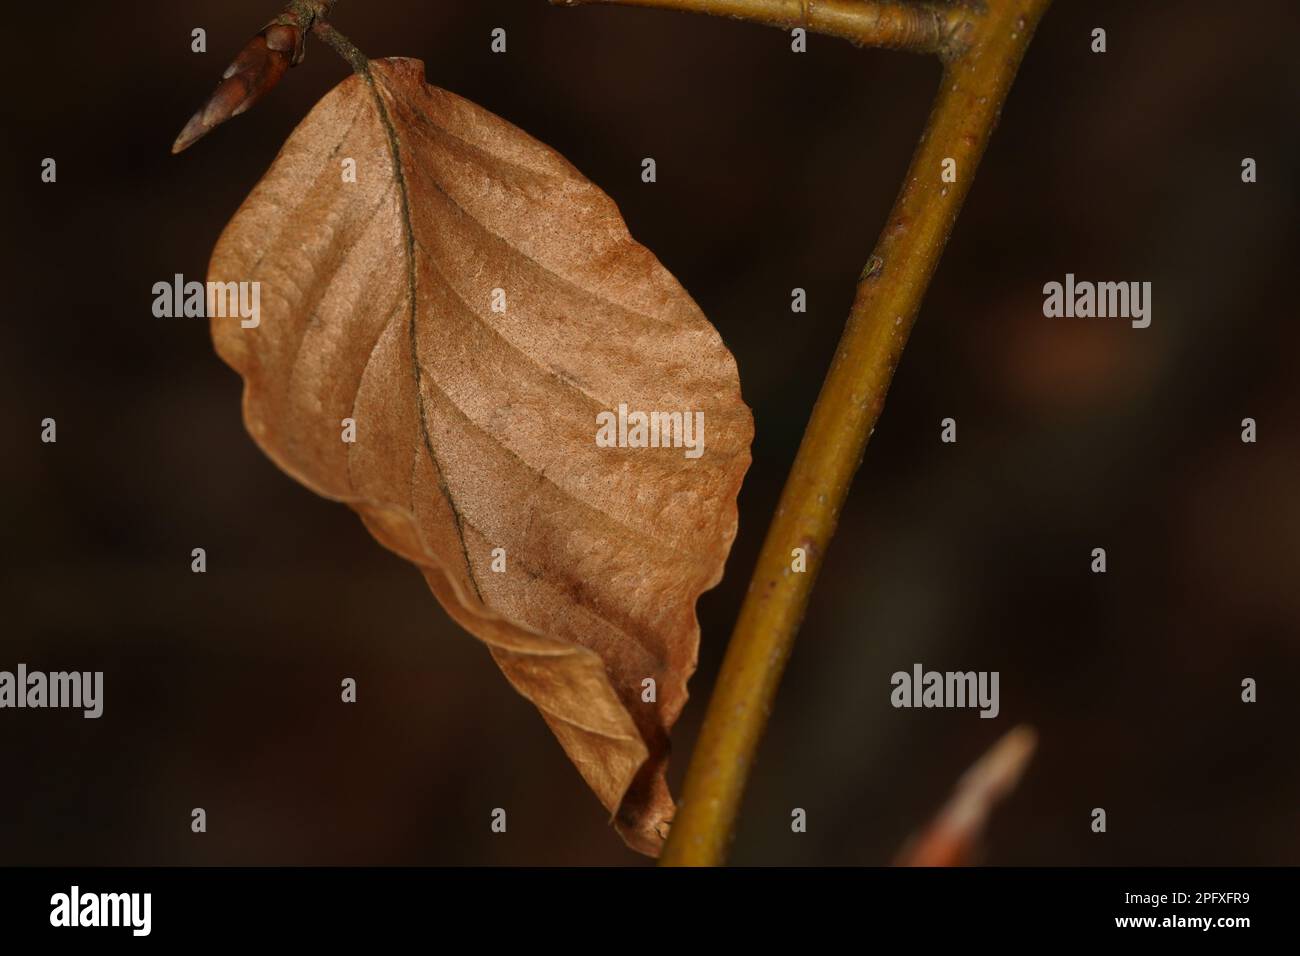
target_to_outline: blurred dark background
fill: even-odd
[[[1300,767],[1296,755],[1300,654],[1300,402],[1296,256],[1300,14],[1293,2],[1056,2],[1036,37],[926,302],[847,507],[781,690],[743,812],[732,861],[743,864],[883,864],[938,808],[963,770],[1016,722],[1037,727],[1041,746],[1022,784],[994,818],[981,860],[997,864],[1276,864],[1300,862]],[[278,9],[278,0],[16,4],[7,13],[8,92],[3,100],[5,342],[0,351],[3,524],[0,668],[105,670],[105,716],[96,722],[67,711],[0,711],[0,862],[91,864],[645,864],[623,845],[534,709],[508,687],[480,644],[451,624],[415,571],[375,543],[348,509],[319,499],[274,468],[242,429],[238,378],[212,353],[205,321],[153,318],[151,285],[178,272],[201,279],[215,238],[296,123],[348,70],[319,43],[270,98],[177,159],[168,146],[237,51]],[[701,600],[702,660],[675,743],[676,792],[758,547],[872,245],[898,188],[940,76],[937,61],[814,36],[801,56],[778,30],[685,14],[620,8],[553,9],[541,0],[342,1],[334,21],[368,53],[423,58],[431,81],[477,101],[558,149],[619,202],[631,229],[691,291],[735,353],[758,432],[726,581]],[[932,668],[1000,670],[1002,715],[891,709],[888,676],[919,661]],[[1154,322],[1043,319],[1041,285],[1069,272],[1088,279],[1153,281]],[[359,679],[359,704],[339,703],[342,677]],[[959,443],[939,443],[940,419],[957,418]],[[659,183],[640,183],[641,157],[658,159]],[[490,833],[489,811],[508,808],[509,833]],[[508,29],[508,55],[489,53],[489,32]],[[1089,573],[1090,550],[1107,548],[1109,573]],[[1089,52],[1092,27],[1107,28],[1109,53]],[[191,548],[207,548],[208,574],[190,573]],[[190,808],[207,809],[208,834],[191,834]],[[808,810],[808,833],[790,833],[790,808]],[[794,286],[808,289],[809,313],[790,314]],[[1244,416],[1259,420],[1258,444],[1239,441]],[[58,159],[58,185],[39,182],[45,156]],[[1108,833],[1089,831],[1091,808],[1108,809]],[[1258,160],[1259,183],[1241,183],[1241,158]],[[44,417],[58,419],[58,444],[39,442]],[[1245,676],[1259,680],[1259,703],[1239,701]],[[208,30],[208,53],[189,52],[192,28]]]

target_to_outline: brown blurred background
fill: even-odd
[[[1293,2],[1057,2],[1038,33],[929,294],[814,595],[744,806],[732,861],[743,864],[883,864],[944,800],[961,772],[1015,722],[1037,726],[1042,744],[1021,787],[994,819],[982,860],[997,864],[1300,863],[1300,770],[1296,756],[1300,653],[1300,398],[1296,283],[1300,13]],[[205,321],[153,318],[151,285],[178,272],[200,279],[219,231],[313,102],[347,74],[345,65],[319,44],[268,100],[177,159],[167,148],[238,49],[278,9],[277,0],[17,4],[9,12],[4,132],[6,340],[0,352],[3,525],[0,666],[106,671],[105,716],[96,722],[69,712],[0,711],[0,863],[644,864],[622,845],[534,709],[508,687],[481,646],[450,623],[414,569],[376,545],[350,510],[317,498],[274,468],[242,430],[237,377],[212,354]],[[726,581],[701,600],[702,660],[676,740],[676,791],[758,547],[865,262],[906,168],[939,76],[935,60],[813,37],[804,56],[777,30],[682,14],[618,8],[556,9],[539,0],[342,1],[335,22],[370,54],[422,57],[431,81],[471,98],[554,146],[617,200],[630,226],[695,296],[735,353],[758,433]],[[891,709],[889,674],[919,661],[931,668],[1000,670],[1002,715]],[[1069,272],[1088,279],[1153,281],[1154,323],[1043,319],[1041,285]],[[338,702],[342,677],[359,679],[359,704]],[[509,54],[490,55],[489,31],[507,28]],[[1089,574],[1089,552],[1106,547],[1110,573]],[[957,418],[959,444],[940,444],[939,421]],[[1259,420],[1258,445],[1238,440],[1243,416]],[[658,159],[659,183],[640,183],[641,157]],[[58,159],[58,185],[38,181],[43,157]],[[58,419],[58,445],[40,444],[39,422]],[[1259,680],[1259,703],[1240,703],[1241,678]],[[490,810],[508,808],[509,833],[490,833]],[[1109,53],[1089,52],[1092,27],[1108,29]],[[209,833],[190,833],[190,808],[207,809]],[[207,548],[208,574],[190,573],[191,548]],[[808,833],[790,833],[790,808],[808,810]],[[794,286],[808,289],[809,313],[790,314]],[[190,53],[192,28],[208,29],[208,54]],[[1108,833],[1089,831],[1091,808],[1108,810]],[[1240,182],[1244,156],[1258,160],[1259,183]]]

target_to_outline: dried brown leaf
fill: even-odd
[[[1010,730],[960,778],[952,796],[926,830],[908,844],[899,855],[898,865],[936,867],[959,866],[968,863],[995,806],[1016,787],[1036,747],[1036,733],[1031,727],[1021,726]]]
[[[418,60],[372,60],[368,77],[352,77],[326,96],[304,120],[224,232],[212,256],[210,282],[261,282],[261,324],[245,329],[236,317],[211,320],[217,352],[245,379],[244,414],[249,432],[280,467],[319,494],[351,505],[380,542],[419,566],[447,613],[484,643],[513,687],[536,705],[631,847],[657,854],[674,808],[664,780],[670,730],[682,709],[698,648],[697,597],[718,582],[737,527],[736,495],[748,464],[753,421],[740,393],[734,360],[695,303],[649,251],[632,240],[614,202],[551,149],[471,102],[426,84]],[[679,448],[597,448],[595,415],[621,404],[632,410],[705,412],[704,454],[692,460]],[[343,182],[341,163],[355,158],[358,182]],[[506,573],[489,570],[497,547],[506,549]],[[642,702],[644,678],[656,679],[657,701]],[[356,421],[356,442],[340,440],[345,417]],[[505,290],[506,312],[492,311],[494,289]]]

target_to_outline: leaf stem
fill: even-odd
[[[689,767],[681,802],[661,861],[662,865],[716,865],[724,862],[741,799],[782,673],[853,477],[884,404],[886,394],[918,310],[1034,30],[1051,0],[988,0],[946,66],[933,110],[884,230],[860,280],[847,325],[818,398],[766,538],[721,669]],[[712,7],[766,11],[772,4],[665,0],[654,4],[679,9]],[[792,552],[799,547],[807,554],[807,572],[792,571]],[[947,184],[940,177],[947,159],[956,160],[956,181]]]
[[[358,75],[366,78],[370,77],[369,60],[363,52],[326,20],[317,19],[310,30],[312,34],[323,41],[348,62]]]
[[[722,16],[787,29],[801,27],[863,45],[945,55],[952,53],[962,28],[974,15],[973,8],[963,3],[953,4],[916,0],[737,0],[549,0],[553,5],[574,6],[597,4],[649,7]]]

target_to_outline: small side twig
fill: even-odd
[[[721,16],[787,29],[802,27],[815,32],[848,40],[856,44],[947,56],[954,53],[965,24],[971,20],[972,10],[965,5],[916,0],[549,0],[553,5],[578,6],[597,4],[648,7]]]

